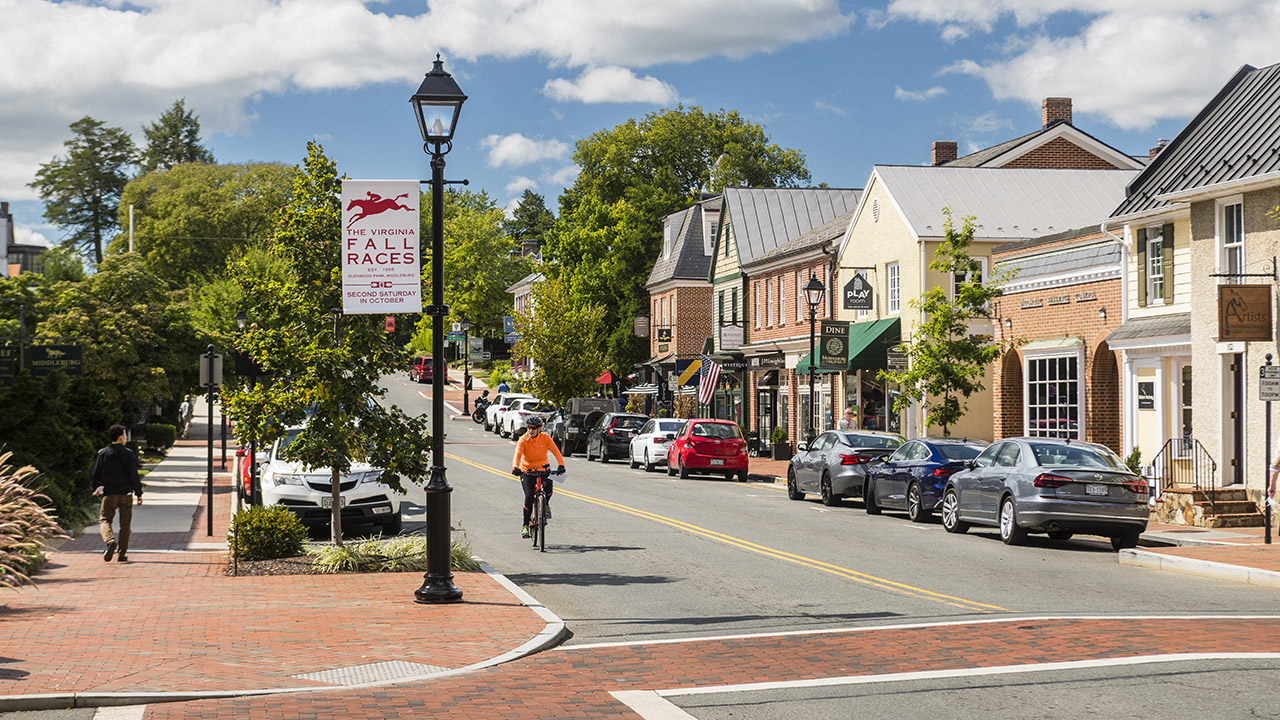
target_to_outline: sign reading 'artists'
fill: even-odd
[[[351,314],[419,313],[423,309],[420,270],[419,196],[418,181],[367,181],[347,180],[342,183],[342,237],[341,260],[343,288],[343,313]]]
[[[1219,327],[1219,342],[1237,341],[1269,341],[1272,337],[1271,286],[1267,285],[1220,285],[1218,303]]]

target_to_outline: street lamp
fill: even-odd
[[[815,424],[813,420],[816,405],[815,386],[815,367],[817,360],[815,356],[816,312],[818,306],[821,302],[825,289],[824,285],[811,272],[811,277],[802,289],[809,309],[809,322],[810,326],[809,343],[809,389],[810,409],[806,419],[808,426],[806,437],[808,442],[812,442]]]
[[[259,484],[257,461],[257,449],[256,440],[251,439],[249,445],[250,480],[249,495],[249,505],[261,505],[261,494]],[[243,366],[238,370],[247,370],[252,387],[257,388],[258,380],[258,363],[242,351],[240,355],[243,360]],[[242,331],[248,326],[248,317],[244,310],[240,310],[235,317],[237,328]],[[238,477],[235,482],[240,482]]]
[[[450,494],[452,490],[447,481],[444,463],[444,318],[449,313],[444,301],[443,277],[444,273],[443,203],[445,155],[452,149],[452,139],[461,107],[467,98],[447,71],[438,54],[433,67],[410,100],[416,114],[426,153],[431,156],[432,180],[432,304],[425,308],[425,314],[432,317],[433,372],[432,463],[430,479],[426,487],[427,567],[423,583],[414,593],[415,602],[424,603],[458,602],[464,593],[452,582],[450,563]]]
[[[459,324],[461,329],[464,334],[464,343],[463,347],[464,363],[464,416],[470,415],[469,402],[469,388],[470,384],[469,369],[469,337],[470,321],[464,314]]]

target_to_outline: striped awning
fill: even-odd
[[[644,383],[625,390],[623,394],[652,394],[656,395],[658,391],[657,385],[653,383]]]

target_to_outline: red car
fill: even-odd
[[[410,364],[409,377],[410,381],[421,383],[433,382],[433,358],[422,356],[416,356]],[[449,383],[448,369],[446,365],[443,371],[443,375],[445,383]]]
[[[746,442],[738,425],[732,421],[709,419],[693,419],[688,421],[668,448],[668,475],[673,476],[678,473],[681,478],[687,478],[691,472],[706,473],[724,473],[727,478],[746,482],[748,477],[748,456]]]

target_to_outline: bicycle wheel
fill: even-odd
[[[536,524],[537,528],[535,538],[535,545],[539,547],[540,552],[545,552],[545,537],[546,519],[545,512],[547,499],[545,494],[539,493],[536,499],[536,511],[537,515]]]
[[[530,535],[533,547],[537,548],[539,539],[539,525],[538,502],[537,496],[535,494],[534,505],[530,517],[529,525]]]

